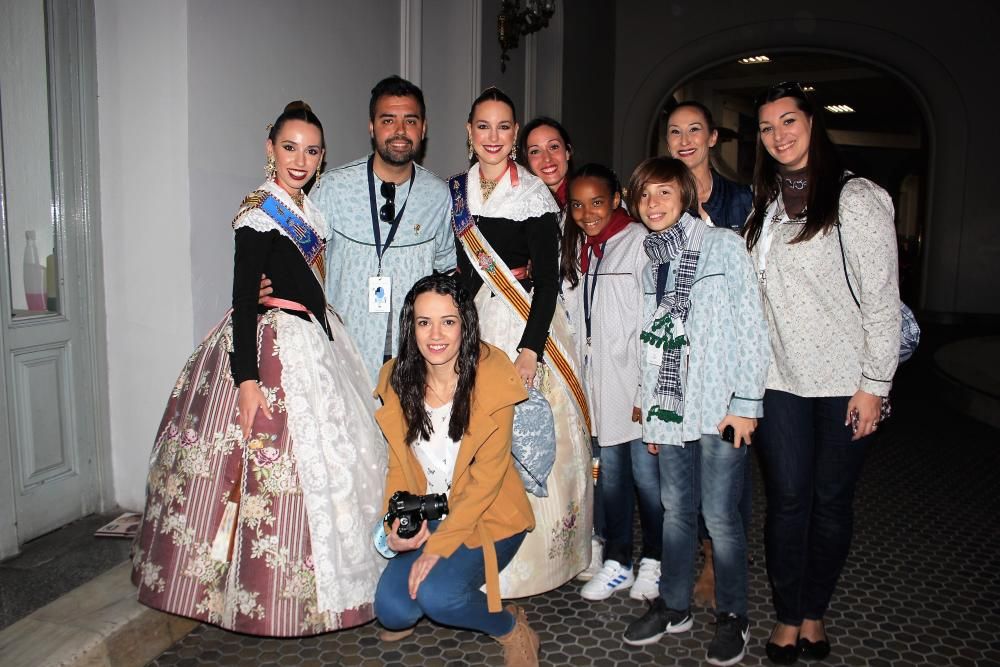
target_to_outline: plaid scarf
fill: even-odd
[[[669,263],[679,257],[674,290],[664,294],[655,313],[649,330],[641,334],[642,341],[663,349],[663,354],[654,391],[660,408],[652,407],[646,421],[655,416],[665,421],[678,423],[682,421],[684,409],[684,388],[686,384],[686,365],[681,363],[688,343],[683,329],[690,309],[690,291],[693,284],[706,225],[685,212],[677,223],[666,230],[648,235],[643,242],[646,255],[655,263],[655,272],[668,270]]]

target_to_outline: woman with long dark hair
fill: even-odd
[[[372,601],[383,563],[365,535],[378,516],[385,452],[375,421],[370,382],[357,350],[337,316],[327,308],[324,292],[325,222],[302,188],[316,173],[326,151],[322,126],[308,105],[293,101],[274,122],[265,142],[267,181],[246,197],[233,222],[235,252],[231,311],[189,357],[167,404],[151,456],[145,512],[133,555],[133,577],[143,604],[247,634],[278,637],[310,635],[365,623],[373,617]],[[258,285],[262,272],[271,277],[274,293],[258,303]]]
[[[547,116],[540,116],[531,120],[521,128],[518,136],[517,151],[520,164],[526,167],[548,187],[560,209],[560,228],[564,234],[574,234],[575,225],[566,225],[568,214],[568,181],[573,169],[573,150],[572,141],[567,130],[559,121]],[[579,581],[590,581],[603,567],[603,552],[604,528],[597,497],[600,490],[594,489],[594,534],[591,541],[591,556],[590,565],[576,576]],[[599,447],[595,439],[592,443],[593,465],[596,471],[599,464]],[[561,261],[561,267],[567,263],[564,256]],[[567,246],[563,241],[564,254]],[[579,241],[579,232],[575,238]]]
[[[374,605],[379,620],[397,640],[409,635],[417,622],[425,615],[437,623],[480,631],[497,639],[504,646],[506,665],[537,665],[538,637],[528,625],[523,610],[512,604],[501,610],[498,573],[506,568],[535,521],[511,453],[514,405],[528,396],[505,352],[480,341],[478,316],[474,303],[453,277],[436,274],[418,280],[405,298],[400,318],[400,342],[398,356],[383,367],[376,391],[385,405],[375,415],[389,443],[389,465],[386,480],[385,508],[394,493],[404,491],[415,494],[445,494],[448,506],[447,517],[422,524],[413,537],[400,538],[398,518],[385,530],[391,558],[378,585]]]
[[[899,354],[900,315],[893,205],[888,194],[874,183],[847,173],[823,125],[822,112],[798,83],[780,83],[765,90],[755,102],[759,130],[754,178],[754,207],[744,232],[760,281],[770,335],[771,359],[757,444],[764,460],[767,491],[766,558],[777,622],[766,647],[769,658],[777,664],[792,664],[800,655],[821,660],[831,651],[823,620],[850,548],[853,526],[853,497],[867,447],[878,425],[883,397],[888,395]]]
[[[556,454],[545,497],[530,496],[537,526],[526,538],[515,559],[500,578],[503,593],[511,598],[537,594],[558,587],[586,568],[591,555],[592,491],[589,475],[590,450],[589,411],[566,313],[559,303],[559,210],[546,184],[513,160],[518,126],[512,101],[500,89],[488,88],[472,104],[467,125],[471,166],[467,172],[450,178],[459,280],[477,303],[483,339],[508,353],[525,387],[537,387],[550,404],[555,420]]]
[[[565,212],[567,204],[567,179],[573,170],[572,159],[572,143],[568,132],[558,121],[546,116],[540,116],[528,122],[521,130],[518,137],[517,151],[520,158],[520,163],[525,166],[549,188],[561,210]]]

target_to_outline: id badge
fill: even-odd
[[[368,290],[369,312],[374,313],[387,313],[391,312],[391,279],[387,276],[370,276],[368,283]]]

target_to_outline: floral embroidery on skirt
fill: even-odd
[[[308,405],[286,405],[289,374],[307,372],[291,366],[296,358],[278,345],[319,331],[324,345],[340,346],[330,351],[333,356],[313,361],[322,368],[319,385],[348,395],[352,424],[338,428],[322,423],[323,438],[310,434],[330,456],[344,456],[337,448],[364,452],[364,463],[353,467],[353,479],[339,486],[356,487],[356,493],[343,499],[353,523],[369,526],[377,520],[385,467],[385,448],[370,411],[358,408],[357,400],[370,400],[369,379],[342,326],[336,323],[335,342],[328,341],[319,326],[273,309],[261,317],[258,328],[259,371],[262,388],[272,408],[272,420],[258,414],[249,440],[244,444],[236,420],[237,391],[230,375],[231,325],[228,315],[191,355],[172,391],[155,441],[148,478],[145,516],[133,549],[133,580],[139,587],[139,601],[157,609],[197,619],[243,633],[276,637],[309,635],[365,623],[373,618],[372,599],[383,562],[369,543],[367,550],[354,545],[351,559],[338,554],[336,564],[357,585],[352,588],[334,588],[323,611],[318,597],[316,543],[328,551],[349,551],[336,528],[314,537],[308,510],[291,422],[304,413],[309,424],[326,418],[311,415]],[[369,507],[365,495],[375,499]],[[337,355],[339,364],[329,363]]]

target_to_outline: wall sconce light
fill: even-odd
[[[528,35],[547,27],[549,20],[554,15],[555,0],[523,0],[502,0],[497,22],[497,34],[501,49],[501,72],[505,72],[506,65],[509,58],[508,51],[518,48],[520,37]]]

